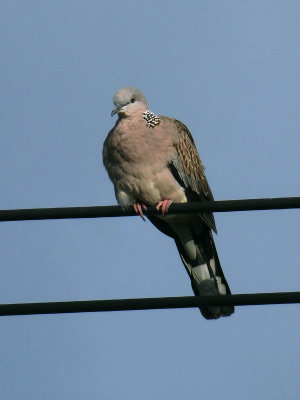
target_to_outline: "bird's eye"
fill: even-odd
[[[135,97],[131,97],[130,101],[131,103],[135,103],[136,99]]]

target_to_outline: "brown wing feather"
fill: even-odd
[[[177,160],[173,160],[172,164],[176,167],[177,172],[187,188],[192,190],[193,193],[197,195],[198,199],[205,201],[214,200],[212,192],[209,186],[205,175],[203,166],[192,136],[187,127],[181,122],[177,120],[172,120],[176,126],[179,136],[179,140],[176,146],[177,154]],[[201,214],[201,216],[208,226],[216,232],[216,228],[214,218],[212,213]],[[196,197],[195,201],[197,201]]]
[[[212,200],[212,194],[210,189],[204,172],[204,168],[197,150],[192,136],[188,129],[184,124],[177,120],[173,120],[176,126],[179,134],[179,141],[176,147],[177,152],[178,156],[178,161],[182,168],[182,171],[190,181],[190,185],[194,191],[199,194],[201,198],[205,197],[209,200]]]

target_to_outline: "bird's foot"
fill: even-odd
[[[143,210],[147,210],[147,208],[145,204],[135,203],[132,205],[134,212],[135,210],[135,213],[140,215],[140,216],[145,222],[144,213],[143,215]]]
[[[169,207],[173,201],[169,199],[166,199],[159,201],[156,206],[156,210],[159,211],[161,208],[162,215],[164,216],[168,211]]]

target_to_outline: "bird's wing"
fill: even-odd
[[[177,120],[173,120],[174,123],[177,129],[179,139],[176,145],[176,158],[173,159],[169,165],[169,168],[175,178],[186,190],[186,196],[189,201],[210,201],[214,200],[212,192],[209,186],[204,172],[204,168],[198,153],[192,136],[187,127],[181,122]],[[216,227],[214,218],[212,213],[201,213],[200,216],[210,229],[216,232]]]

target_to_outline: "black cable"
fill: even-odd
[[[136,215],[130,206],[127,210],[123,210],[118,206],[91,206],[89,207],[73,207],[51,208],[22,209],[10,210],[0,210],[0,221],[36,220],[55,219],[86,218],[113,217],[131,216]],[[204,202],[200,202],[180,204],[171,204],[168,214],[177,214],[191,212],[222,212],[243,211],[260,210],[283,209],[300,208],[300,197],[286,197],[284,198],[245,199],[243,200],[231,200]],[[158,214],[155,207],[150,207],[144,212],[146,216]]]
[[[138,310],[172,308],[181,308],[220,305],[233,305],[237,306],[250,305],[300,303],[300,292],[289,292],[285,293],[271,293],[243,294],[219,296],[203,296],[155,298],[105,300],[60,302],[42,303],[4,304],[0,305],[0,315],[18,315],[41,314],[71,313],[84,312],[109,311]],[[86,218],[105,217],[131,216],[135,214],[131,208],[124,211],[118,206],[98,206],[94,207],[75,207],[5,210],[0,210],[0,221],[36,220],[51,219]],[[284,198],[253,199],[203,202],[180,204],[171,204],[168,214],[211,211],[217,212],[243,211],[300,208],[300,197],[288,197]],[[150,207],[144,214],[157,214],[156,208]]]
[[[300,292],[281,292],[279,293],[234,294],[236,295],[172,297],[152,298],[139,298],[127,299],[105,300],[79,301],[58,302],[38,303],[4,304],[0,305],[0,316],[24,315],[43,314],[50,314],[111,311],[139,310],[160,309],[185,308],[204,306],[227,305],[243,306],[250,305],[285,304],[296,303],[300,303]]]

